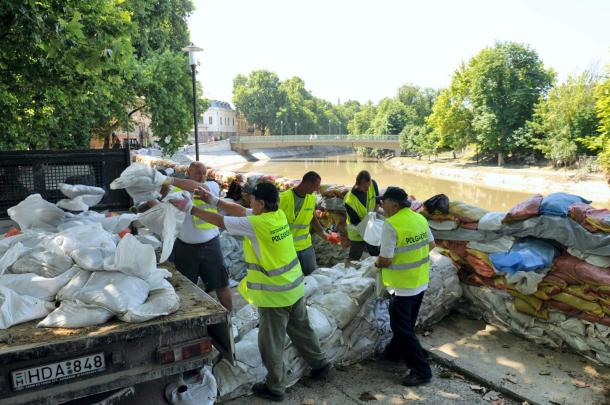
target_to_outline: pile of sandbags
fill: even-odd
[[[374,256],[359,262],[340,263],[330,268],[321,268],[305,278],[305,294],[310,322],[320,341],[322,349],[331,363],[345,365],[352,364],[383,350],[392,336],[389,324],[388,299],[375,297],[375,275],[373,270]],[[224,359],[215,365],[213,370],[218,386],[220,400],[227,400],[249,393],[252,385],[263,380],[266,373],[258,348],[258,311],[250,305],[245,305],[234,317],[239,333],[236,349],[237,366],[232,366]],[[419,325],[426,326],[441,319],[460,298],[462,292],[455,268],[449,259],[433,251],[431,255],[430,284],[428,292],[424,297],[418,320]],[[308,366],[290,342],[284,353],[288,386],[295,384],[308,370]]]
[[[587,201],[578,196],[562,193],[555,193],[548,196],[536,195],[517,205],[507,213],[484,213],[477,222],[467,223],[458,220],[455,227],[441,229],[431,222],[431,226],[438,246],[458,265],[460,278],[465,285],[481,287],[486,286],[493,289],[481,289],[487,295],[497,294],[503,298],[509,297],[509,309],[498,312],[496,318],[504,316],[502,324],[515,326],[516,319],[536,318],[536,332],[520,333],[525,336],[538,336],[535,340],[557,345],[559,336],[555,329],[559,327],[554,321],[558,319],[557,311],[572,324],[603,329],[610,324],[610,234],[606,225],[610,223],[610,213],[606,210],[598,210],[588,205]],[[610,348],[596,341],[590,346],[597,355],[590,355],[599,359],[607,359],[605,354]],[[582,345],[573,344],[574,339],[565,334],[563,341],[580,353],[587,352]],[[493,296],[486,299],[477,299],[476,303],[483,308],[492,304]],[[442,213],[434,212],[436,220],[449,220],[439,217]],[[461,212],[476,212],[472,209],[466,209]],[[472,220],[479,215],[471,215]],[[471,299],[474,293],[466,296]]]
[[[172,275],[166,270],[157,268],[153,237],[149,235],[144,244],[125,229],[138,215],[131,214],[109,217],[89,210],[78,214],[66,213],[44,200],[38,195],[32,195],[16,206],[9,209],[9,215],[22,228],[0,239],[0,327],[5,329],[17,324],[41,318],[38,327],[64,327],[73,328],[102,324],[115,317],[127,322],[143,322],[155,317],[175,312],[179,307],[179,299],[172,286],[166,279]],[[74,197],[94,195],[89,187],[70,186],[67,190],[77,193]]]
[[[247,268],[244,257],[241,239],[232,235],[225,231],[220,233],[220,244],[225,264],[234,280],[240,280],[246,276]]]

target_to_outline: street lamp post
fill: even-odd
[[[283,136],[283,120],[280,121],[281,127],[281,136]]]
[[[195,142],[195,147],[196,161],[199,161],[198,123],[197,114],[196,91],[196,68],[197,62],[195,53],[203,51],[203,49],[195,46],[192,42],[188,47],[182,48],[182,51],[188,52],[189,58],[189,63],[191,67],[192,75],[193,99],[193,116],[194,120]]]
[[[329,118],[328,122],[329,130],[329,137],[331,134],[331,121]]]
[[[295,136],[297,133],[297,122],[295,122]]]

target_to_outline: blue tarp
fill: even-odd
[[[519,271],[532,271],[540,269],[550,268],[555,257],[559,252],[555,247],[545,241],[527,238],[517,242],[513,245],[510,251],[506,253],[493,253],[489,255],[490,260],[496,270],[500,273],[512,274]]]
[[[575,203],[583,203],[590,204],[591,202],[579,196],[561,192],[553,193],[543,198],[539,211],[539,215],[549,215],[567,217],[569,207]]]

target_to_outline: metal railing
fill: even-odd
[[[256,136],[238,136],[240,135],[230,137],[230,143],[262,143],[301,142],[310,141],[313,143],[321,141],[326,142],[336,141],[349,143],[356,142],[368,142],[391,143],[400,142],[400,135],[284,135]]]

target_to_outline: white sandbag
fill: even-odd
[[[312,328],[315,332],[321,343],[327,340],[329,336],[333,333],[337,326],[333,318],[328,316],[322,311],[316,307],[309,305],[307,309],[309,321]]]
[[[484,241],[472,241],[468,242],[467,247],[471,249],[477,250],[486,253],[505,253],[509,251],[514,243],[514,238],[507,236],[503,236],[494,240]]]
[[[123,213],[123,214],[100,218],[98,221],[102,224],[103,228],[109,232],[114,233],[118,233],[126,228],[134,221],[138,218],[138,214]]]
[[[103,188],[93,186],[81,185],[72,185],[64,183],[59,183],[58,187],[61,192],[66,196],[71,199],[81,196],[88,195],[99,195],[103,196],[105,192]],[[93,203],[89,205],[94,205]]]
[[[549,269],[538,271],[520,271],[510,274],[506,274],[506,281],[515,287],[515,289],[525,295],[529,295],[533,294],[538,290],[538,286],[542,280],[548,273]]]
[[[112,312],[98,306],[85,304],[77,301],[62,301],[59,307],[57,308],[36,325],[39,328],[50,328],[54,327],[67,328],[76,328],[100,325],[109,321],[113,316]]]
[[[119,316],[119,319],[125,322],[134,323],[138,323],[145,322],[154,318],[171,314],[177,311],[180,307],[180,300],[173,287],[168,281],[164,281],[164,287],[159,289],[151,290],[145,302],[141,305],[135,308],[129,309],[126,313]]]
[[[76,295],[84,286],[88,280],[92,273],[88,271],[80,269],[77,267],[75,267],[78,271],[70,280],[67,284],[58,291],[56,298],[58,301],[62,301],[75,300]]]
[[[328,361],[333,364],[339,363],[343,358],[347,352],[347,346],[344,341],[341,329],[336,328],[333,332],[324,342],[321,342],[321,348],[325,355]]]
[[[373,278],[357,276],[352,277],[339,278],[333,285],[333,288],[338,291],[346,293],[349,297],[355,300],[360,306],[373,294],[375,286],[375,281]]]
[[[588,263],[598,267],[606,268],[610,268],[610,256],[602,256],[596,255],[586,254],[579,250],[571,247],[567,249],[569,254],[587,262]]]
[[[316,278],[311,275],[309,275],[304,277],[304,294],[305,298],[307,298],[313,295],[317,292],[319,291],[319,284]]]
[[[156,250],[161,248],[162,247],[162,243],[158,238],[151,234],[147,235],[141,235],[137,234],[136,238],[140,243],[150,245]]]
[[[232,318],[233,325],[237,328],[238,332],[238,336],[243,337],[257,326],[259,321],[259,314],[257,308],[249,304],[247,304],[238,311],[235,314]]]
[[[19,234],[7,237],[0,237],[0,257],[13,246],[19,241],[24,247],[31,248],[37,247],[42,241],[47,239],[51,233],[34,230],[27,230]]]
[[[137,277],[129,276],[120,272],[108,271],[98,272],[93,272],[81,290],[75,294],[75,300],[105,308],[117,315],[125,314],[129,309],[134,309],[145,302],[148,296],[149,290],[149,285],[143,280]]]
[[[376,214],[374,212],[370,212],[368,221],[366,227],[362,236],[365,242],[371,245],[376,246],[380,246],[381,242],[381,233],[384,221],[376,218]]]
[[[15,292],[11,289],[4,286],[0,286],[0,329],[7,329],[14,325],[30,321],[36,319],[44,317],[50,313],[55,307],[54,303],[42,300]]]
[[[25,254],[16,261],[10,268],[11,273],[16,274],[33,273],[43,277],[51,278],[59,275],[71,268],[73,264],[73,260],[68,256],[62,253],[46,251],[37,248]]]
[[[458,222],[453,220],[437,221],[433,220],[429,220],[428,223],[429,227],[436,230],[441,230],[445,231],[454,230],[458,228],[459,226]]]
[[[77,272],[76,268],[72,268],[54,278],[42,277],[32,273],[20,274],[7,274],[0,276],[0,285],[11,289],[20,294],[26,295],[47,301],[54,301],[59,290],[66,285]]]
[[[21,242],[17,242],[6,251],[0,259],[0,275],[4,274],[10,266],[11,266],[21,257],[30,251],[31,249],[24,246]]]
[[[507,214],[504,212],[488,212],[482,216],[478,222],[478,227],[477,225],[478,230],[489,231],[497,231],[503,228],[503,224],[502,222]]]
[[[221,361],[214,366],[213,373],[217,381],[219,396],[222,400],[234,398],[250,393],[250,389],[253,384],[262,381],[266,375],[266,370],[263,364],[258,346],[258,327],[245,335],[235,346],[236,366],[233,366],[225,360]]]
[[[145,279],[149,277],[156,269],[156,258],[154,248],[150,245],[141,244],[132,234],[126,234],[121,240],[116,248],[114,260],[114,267],[119,271],[125,274]]]
[[[121,189],[125,189],[132,198],[135,204],[156,199],[160,196],[160,190],[167,177],[151,167],[147,165],[139,163],[133,163],[122,172],[119,178],[115,179],[110,185],[111,190]]]
[[[284,368],[285,376],[285,381],[286,387],[290,387],[296,384],[309,368],[308,364],[301,356],[298,351],[293,344],[290,344],[283,353]]]
[[[149,287],[151,291],[158,289],[162,289],[167,287],[168,279],[172,277],[172,273],[166,269],[157,267],[154,271],[153,270],[145,280]]]
[[[169,383],[165,390],[165,397],[168,402],[173,405],[213,405],[217,397],[217,383],[210,366],[204,366],[195,377],[179,382]]]
[[[324,290],[333,283],[333,279],[325,274],[321,274],[317,271],[313,272],[315,273],[305,277],[310,277],[316,281],[317,285],[320,290]]]
[[[65,210],[76,212],[84,212],[88,211],[90,207],[96,205],[100,202],[104,195],[83,196],[79,196],[72,199],[62,199],[57,202],[56,206]]]
[[[6,211],[13,221],[17,222],[21,230],[32,229],[46,230],[52,232],[56,231],[58,225],[65,219],[65,213],[53,204],[46,201],[38,194],[32,194],[16,206],[10,208]]]
[[[342,328],[352,320],[358,311],[358,306],[356,301],[350,298],[347,294],[340,292],[332,292],[330,293],[316,296],[311,300],[310,304],[323,310],[327,314],[333,317],[337,324],[338,328]]]
[[[78,249],[72,252],[71,256],[76,264],[83,269],[92,271],[97,270],[101,270],[105,268],[105,263],[114,258],[116,249],[89,247],[83,247],[85,248]]]
[[[178,236],[184,219],[184,213],[176,208],[170,203],[161,203],[139,215],[138,219],[140,223],[149,228],[155,234],[161,238],[163,242],[163,247],[159,263],[162,263],[168,259],[172,251],[175,240]]]
[[[54,251],[58,248],[64,253],[74,258],[72,254],[79,249],[90,247],[114,250],[116,246],[111,234],[103,229],[100,223],[85,225],[69,228],[58,233],[50,241],[42,246],[48,250]]]

